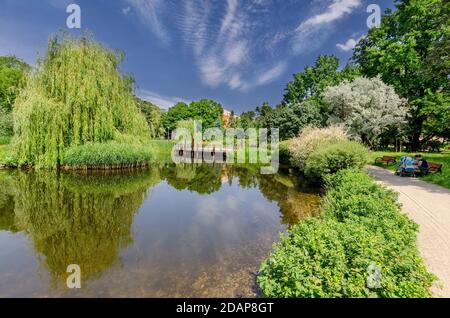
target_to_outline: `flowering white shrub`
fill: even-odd
[[[351,137],[359,139],[371,146],[376,145],[379,140],[380,135],[389,129],[398,128],[405,124],[409,113],[409,108],[406,100],[399,97],[396,93],[393,87],[385,84],[379,77],[373,78],[358,77],[351,82],[345,81],[336,86],[328,87],[324,93],[324,99],[330,104],[332,111],[332,115],[329,120],[330,123],[343,123]]]

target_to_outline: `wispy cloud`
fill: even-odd
[[[351,36],[346,42],[341,44],[341,43],[336,44],[336,47],[341,50],[345,52],[347,52],[353,50],[358,42],[362,39],[362,37],[356,38],[352,38]]]
[[[163,44],[167,44],[171,41],[168,33],[160,20],[161,12],[164,4],[162,0],[126,0],[127,3],[137,12],[139,17],[143,24],[147,26],[153,33],[157,37],[161,40]]]
[[[285,62],[281,62],[276,65],[268,70],[264,72],[258,77],[257,82],[260,85],[264,85],[269,83],[273,81],[280,76],[285,72],[287,66]]]
[[[249,15],[249,9],[256,10],[255,6],[250,6],[248,1],[227,0],[226,3],[190,0],[185,2],[185,10],[182,20],[179,24],[186,45],[192,49],[202,82],[207,86],[214,87],[221,85],[227,85],[230,89],[243,91],[255,86],[267,84],[269,81],[260,81],[257,75],[264,72],[259,66],[254,64],[252,57],[254,48],[252,31],[255,26]],[[216,15],[212,15],[212,12],[220,12],[218,5],[225,5],[225,11],[220,20]],[[251,4],[260,6],[265,3],[256,1]]]
[[[131,7],[130,6],[126,6],[128,7],[122,8],[122,10],[121,10],[124,15],[129,15],[127,14],[131,11]]]
[[[173,5],[173,3],[161,0],[124,0],[157,37],[167,45],[170,41],[169,34],[162,22],[162,16],[167,20],[167,27],[174,26],[181,36],[183,46],[192,54],[200,79],[204,85],[214,88],[227,85],[230,89],[244,91],[259,86],[265,85],[275,80],[285,72],[290,58],[318,48],[328,39],[336,22],[351,14],[361,4],[362,0],[322,0],[313,2],[314,14],[310,14],[302,21],[293,26],[272,22],[280,16],[275,16],[270,7],[275,5],[272,0],[231,0],[221,1],[199,0],[185,0],[183,4]],[[355,44],[356,39],[352,39],[343,44],[338,44],[338,49],[347,50]],[[299,8],[299,3],[291,2],[292,8]],[[318,3],[327,5],[318,8]],[[177,34],[170,34],[175,39]]]
[[[137,95],[142,99],[150,102],[158,106],[163,109],[168,109],[173,106],[177,103],[179,102],[183,102],[188,103],[185,99],[178,97],[170,96],[166,96],[158,94],[158,93],[147,90],[140,90]]]
[[[342,19],[347,15],[351,13],[358,7],[361,5],[361,0],[333,0],[331,4],[323,11],[310,17],[301,23],[299,25],[295,31],[295,35],[293,39],[293,49],[296,54],[306,50],[312,50],[322,45],[323,42],[327,40],[331,31],[330,27],[332,23]]]

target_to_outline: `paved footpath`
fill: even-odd
[[[418,246],[427,266],[428,270],[432,272],[437,276],[439,281],[435,285],[432,290],[434,297],[450,297],[450,190],[444,188],[415,178],[397,176],[391,171],[375,166],[370,166],[366,168],[370,175],[388,187],[399,193],[399,200],[403,206],[403,211],[420,226],[418,238]]]

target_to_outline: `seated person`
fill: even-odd
[[[428,170],[428,162],[419,154],[415,156],[415,163],[418,170],[424,171]]]
[[[414,173],[416,169],[415,162],[415,161],[412,157],[406,156],[402,156],[400,159],[400,163],[397,169],[396,174],[400,174],[405,173],[407,174]]]

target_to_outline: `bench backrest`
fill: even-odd
[[[429,170],[439,170],[441,169],[443,165],[441,164],[434,163],[428,162],[428,166]]]
[[[387,161],[395,161],[396,159],[395,157],[389,156],[384,156],[383,155],[382,160]]]

